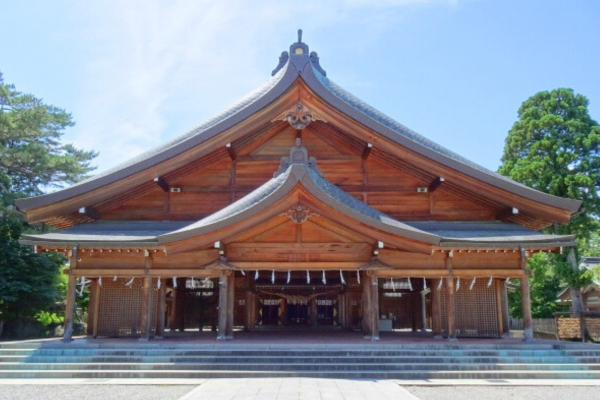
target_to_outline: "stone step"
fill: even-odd
[[[51,364],[41,363],[2,363],[0,367],[0,373],[5,371],[28,370],[36,371],[41,370],[59,370],[63,371],[100,370],[106,371],[119,370],[148,370],[157,371],[188,370],[207,371],[215,369],[233,371],[355,371],[406,371],[410,370],[461,371],[470,371],[474,370],[483,371],[492,370],[505,371],[566,371],[579,370],[600,371],[600,364],[522,364],[518,363],[502,364],[479,363],[467,364],[427,363],[412,364],[408,363],[303,363],[294,364],[278,363],[219,364],[207,363],[55,363]]]
[[[17,356],[4,358],[0,357],[0,362],[47,363],[100,363],[104,362],[111,363],[215,363],[223,364],[227,363],[231,364],[266,363],[285,363],[289,364],[306,363],[401,363],[405,364],[412,363],[434,362],[455,364],[462,363],[516,363],[531,364],[558,363],[567,364],[584,363],[589,364],[600,363],[600,357],[568,357],[562,356],[530,357],[453,357],[449,356],[393,357],[228,357],[194,356],[98,356],[93,355],[89,356]]]
[[[576,370],[564,371],[529,371],[525,370],[513,371],[489,370],[485,371],[477,370],[465,370],[433,371],[416,369],[409,371],[374,371],[370,370],[342,371],[334,371],[290,370],[286,371],[224,370],[209,370],[205,371],[183,370],[172,371],[160,370],[136,371],[126,370],[92,371],[54,370],[24,371],[0,371],[0,379],[63,379],[67,378],[78,379],[112,379],[116,378],[129,379],[159,378],[166,379],[250,378],[279,377],[302,377],[348,379],[489,379],[600,379],[600,371],[580,371]]]
[[[600,356],[600,351],[590,350],[434,350],[428,351],[420,350],[374,351],[349,350],[343,351],[298,351],[292,350],[280,351],[230,350],[226,351],[218,350],[178,349],[96,349],[59,348],[55,349],[45,349],[31,350],[17,349],[0,351],[0,356],[17,355],[32,355],[55,356],[62,355],[66,356],[73,355],[119,355],[142,356],[177,355],[211,355],[216,357],[221,356],[246,356],[269,355],[282,357],[289,356],[329,356],[333,357],[352,356],[360,357],[375,356],[379,357],[386,356],[425,356],[429,355],[452,356],[550,356],[560,355],[577,356]]]

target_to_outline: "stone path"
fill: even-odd
[[[209,380],[178,400],[202,400],[206,399],[215,400],[315,400],[319,399],[328,400],[416,400],[419,399],[393,381],[389,380],[376,381],[364,380],[324,379],[310,378],[266,378],[262,379],[233,379]]]

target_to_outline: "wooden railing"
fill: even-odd
[[[550,335],[557,335],[558,331],[557,326],[557,322],[555,318],[535,319],[532,320],[533,324],[533,329],[534,333],[540,333]],[[511,330],[523,330],[523,319],[509,318],[509,326]]]

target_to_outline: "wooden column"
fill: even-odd
[[[449,341],[456,341],[456,328],[455,305],[455,300],[454,295],[455,291],[453,275],[450,275],[446,279],[446,311],[448,326],[448,337]],[[452,274],[453,264],[453,253],[451,250],[448,255],[445,259],[445,268]]]
[[[217,340],[226,340],[227,332],[227,314],[228,292],[228,280],[227,271],[221,270],[219,273],[219,298],[218,321],[218,329]]]
[[[372,308],[371,304],[372,296],[371,294],[372,290],[372,280],[370,276],[366,273],[362,275],[362,307],[363,311],[362,328],[364,334],[365,339],[370,339],[372,335]]]
[[[426,291],[422,289],[421,294],[421,331],[424,332],[427,330],[427,319],[426,298]]]
[[[101,291],[101,287],[98,283],[98,278],[92,280],[92,285],[95,286],[94,290],[95,292],[93,304],[89,306],[93,306],[93,318],[92,337],[95,338],[98,336],[99,322],[100,301]]]
[[[227,296],[227,320],[226,335],[226,339],[233,339],[234,316],[235,298],[235,271],[229,271],[228,279]]]
[[[166,282],[161,279],[161,286],[158,290],[157,316],[156,331],[156,335],[155,339],[162,339],[164,336],[165,321],[166,303]]]
[[[371,331],[371,340],[375,341],[379,339],[379,330],[378,326],[379,316],[379,289],[378,291],[379,284],[379,280],[376,275],[376,271],[374,271],[374,275],[371,282],[372,283],[371,298],[371,312],[372,317],[371,322],[372,326]]]
[[[506,288],[506,284],[505,280],[501,279],[495,279],[496,283],[498,308],[499,328],[500,334],[502,338],[510,338],[509,316],[508,309],[508,304]]]
[[[440,292],[437,288],[442,278],[432,280],[431,294],[432,316],[432,333],[435,339],[441,339],[442,337],[441,309],[441,305]]]
[[[63,342],[67,343],[72,340],[73,324],[73,320],[76,304],[76,277],[71,274],[72,270],[77,267],[78,248],[76,245],[72,250],[69,262],[70,264],[68,282],[65,311],[64,326]]]
[[[147,276],[143,278],[142,298],[141,315],[141,332],[140,341],[146,341],[150,338],[151,324],[151,313],[152,309],[151,305],[152,283],[152,278]]]
[[[317,324],[317,299],[315,298],[311,298],[313,299],[310,299],[308,304],[309,310],[309,318],[310,326],[316,326]]]
[[[253,329],[252,322],[252,288],[253,280],[249,272],[246,277],[246,285],[245,308],[245,312],[244,327],[247,332]]]
[[[524,341],[528,342],[533,340],[533,325],[531,309],[531,305],[529,283],[528,275],[520,277],[522,300],[523,328],[524,332]]]
[[[88,337],[94,337],[93,333],[96,320],[95,316],[96,306],[96,300],[98,288],[98,282],[97,278],[90,278],[89,298],[88,313],[87,324],[87,328],[86,333]]]
[[[520,278],[522,301],[523,326],[524,332],[524,342],[533,341],[533,323],[531,309],[531,304],[529,283],[529,279],[527,267],[527,261],[526,256],[525,249],[521,248],[520,251],[520,263],[521,268],[526,274]]]

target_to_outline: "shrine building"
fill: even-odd
[[[55,233],[23,235],[21,243],[34,246],[36,252],[61,252],[69,258],[64,340],[71,340],[77,282],[90,280],[88,334],[94,337],[134,336],[143,340],[169,335],[171,331],[216,329],[215,339],[231,339],[236,330],[284,329],[291,327],[345,329],[376,341],[381,331],[425,331],[436,337],[454,340],[458,337],[502,337],[508,334],[507,278],[521,280],[525,338],[532,339],[527,260],[534,252],[558,252],[575,245],[573,236],[548,235],[538,231],[555,223],[567,224],[582,202],[541,193],[486,169],[425,138],[351,95],[332,81],[300,36],[281,57],[268,82],[230,107],[187,132],[112,169],[63,190],[37,197],[16,200],[16,205],[30,223],[43,223],[61,229]]]

